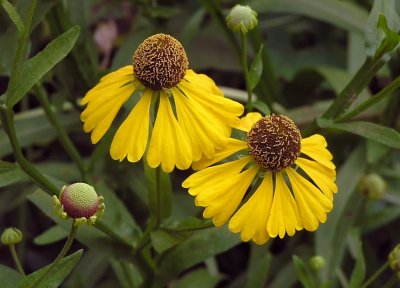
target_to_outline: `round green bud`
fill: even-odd
[[[14,227],[9,227],[4,230],[1,236],[1,242],[5,245],[11,245],[19,243],[22,240],[23,236],[22,232],[18,229]]]
[[[318,255],[311,257],[309,261],[309,265],[313,270],[317,272],[324,268],[325,264],[325,261],[323,257]]]
[[[239,4],[232,8],[230,12],[226,18],[226,22],[228,27],[235,32],[242,33],[246,33],[256,27],[258,23],[257,13],[248,6],[239,5]]]
[[[389,264],[391,269],[396,272],[400,272],[400,244],[398,244],[390,253],[388,258]]]
[[[100,204],[98,195],[97,194],[93,187],[85,183],[75,183],[68,186],[64,186],[60,194],[59,199],[63,207],[63,211],[70,217],[75,219],[80,218],[89,218],[95,215],[97,211]]]
[[[370,199],[376,200],[378,199],[382,199],[386,192],[387,185],[386,184],[385,180],[379,175],[375,173],[370,173],[370,174],[363,176],[360,183],[360,191]]]

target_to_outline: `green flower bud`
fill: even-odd
[[[99,197],[93,187],[85,183],[76,183],[63,187],[59,197],[53,196],[54,208],[57,214],[64,219],[70,217],[74,219],[77,225],[86,223],[90,224],[94,224],[98,216],[104,212],[105,206],[103,202],[104,198],[100,196]]]
[[[14,227],[9,227],[4,230],[1,236],[1,242],[5,245],[11,245],[19,243],[22,240],[23,236],[22,232],[18,229]]]
[[[398,272],[397,273],[400,279],[400,244],[398,244],[390,253],[388,259],[390,267],[394,272]]]
[[[360,185],[360,189],[362,193],[366,195],[369,199],[375,199],[373,200],[381,199],[383,198],[386,192],[387,185],[386,184],[385,180],[379,175],[375,173],[371,173],[369,174],[364,176],[361,180]]]
[[[236,6],[232,8],[229,14],[226,18],[227,26],[232,30],[235,32],[242,33],[246,33],[256,27],[258,23],[257,14],[257,13],[248,6],[238,5],[236,5]]]
[[[309,265],[313,270],[317,272],[324,268],[325,264],[325,261],[323,257],[318,255],[311,257],[309,261]]]

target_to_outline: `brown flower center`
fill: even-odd
[[[141,83],[148,88],[155,90],[159,90],[165,88],[171,88],[177,85],[183,78],[188,68],[188,61],[186,53],[181,43],[171,36],[164,34],[156,34],[143,41],[136,50],[133,59],[134,73]]]
[[[277,172],[292,165],[300,154],[301,148],[301,135],[299,130],[291,119],[285,116],[279,115],[269,115],[256,122],[248,133],[247,141],[250,153],[254,160],[262,166],[265,170]]]

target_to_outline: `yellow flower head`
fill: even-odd
[[[201,74],[197,74],[188,68],[188,60],[184,49],[178,41],[171,36],[163,34],[156,34],[146,39],[137,49],[133,57],[133,64],[121,68],[103,77],[97,85],[88,92],[80,103],[87,106],[81,115],[81,119],[84,123],[84,132],[91,132],[91,140],[93,144],[97,143],[105,134],[122,106],[131,98],[136,103],[117,131],[113,139],[110,150],[111,158],[121,161],[126,157],[130,162],[136,162],[141,159],[147,149],[147,161],[150,167],[154,168],[160,165],[165,172],[171,172],[175,166],[180,169],[188,169],[193,162],[201,159],[214,157],[216,150],[222,149],[227,145],[231,127],[237,125],[244,109],[241,104],[223,97],[222,93],[210,78]],[[149,137],[149,127],[153,127],[151,135]],[[155,115],[153,124],[151,115]],[[152,110],[153,105],[157,106]]]
[[[324,137],[318,134],[302,139],[299,130],[290,118],[279,115],[271,115],[263,117],[258,113],[248,113],[235,128],[247,132],[247,140],[243,141],[230,138],[229,143],[226,147],[218,151],[213,159],[203,159],[194,163],[193,168],[201,170],[193,174],[183,182],[183,187],[189,188],[189,193],[194,196],[196,205],[206,207],[203,213],[204,218],[212,218],[215,225],[220,226],[229,220],[229,229],[235,233],[240,232],[242,241],[252,240],[258,244],[263,244],[271,238],[278,236],[282,238],[287,234],[292,237],[295,232],[304,229],[314,232],[327,218],[327,213],[333,208],[333,194],[337,192],[337,187],[335,183],[336,174],[331,154],[326,148],[327,144]],[[209,167],[208,166],[239,152],[241,156],[236,160]],[[242,201],[248,189],[254,180],[252,192],[246,197],[247,201]]]

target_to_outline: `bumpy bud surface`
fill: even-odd
[[[19,243],[22,240],[23,236],[22,232],[18,229],[14,227],[9,227],[4,230],[1,236],[1,242],[5,245],[11,245]]]
[[[391,252],[388,257],[390,268],[395,272],[396,272],[398,277],[400,278],[400,244],[398,244]]]
[[[242,33],[246,33],[256,27],[258,23],[257,14],[257,13],[248,6],[238,5],[236,5],[236,6],[232,8],[229,14],[226,19],[227,24],[229,28],[236,32]]]
[[[69,217],[74,218],[82,218],[80,217],[89,218],[96,214],[99,204],[99,200],[96,192],[93,187],[85,183],[75,183],[68,186],[64,186],[60,194],[59,199],[63,207],[64,211]]]

